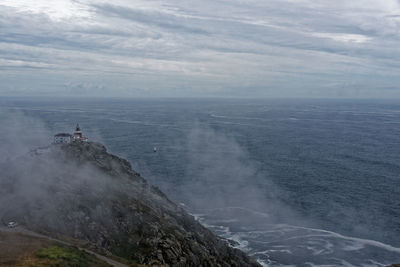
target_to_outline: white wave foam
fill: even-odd
[[[266,213],[261,212],[246,208],[237,206],[233,206],[231,207],[224,207],[211,209],[207,210],[211,212],[225,210],[240,210],[245,211],[258,216],[266,218],[270,218],[270,215]]]
[[[279,260],[284,255],[295,258],[299,255],[307,255],[312,259],[307,262],[303,262],[304,266],[322,266],[312,263],[314,257],[321,259],[328,259],[324,266],[363,266],[367,267],[388,265],[380,262],[383,259],[377,259],[369,258],[370,250],[382,249],[384,254],[390,252],[394,258],[400,257],[400,248],[378,241],[347,236],[334,232],[326,230],[285,224],[264,224],[265,228],[261,230],[252,231],[246,228],[240,230],[235,227],[235,232],[228,227],[230,222],[236,222],[236,220],[225,219],[219,220],[211,220],[211,224],[209,218],[210,214],[194,214],[195,218],[206,227],[208,227],[221,237],[235,241],[239,245],[233,246],[249,253],[257,259],[262,266],[277,266],[275,260]],[[351,261],[349,262],[342,258],[343,252],[346,255],[352,255],[356,253],[364,256],[355,262]],[[252,210],[240,207],[228,207],[224,210],[234,209],[245,210],[246,212],[259,213]],[[270,257],[275,257],[274,261],[269,262]],[[218,208],[211,211],[219,211],[223,208]],[[268,214],[260,213],[261,215],[268,216]],[[221,223],[224,225],[215,225]]]
[[[320,229],[310,228],[295,226],[286,225],[282,225],[290,228],[307,230],[322,233],[325,235],[319,235],[325,237],[327,236],[334,237],[341,239],[353,241],[359,243],[356,245],[360,246],[360,249],[365,247],[365,245],[373,246],[376,247],[392,252],[399,253],[400,255],[400,248],[394,247],[390,245],[377,241],[373,240],[364,239],[353,237],[345,236],[331,231]],[[317,236],[315,235],[309,235],[312,236]]]
[[[245,233],[251,235],[256,234],[260,235],[262,234],[274,232],[279,232],[283,233],[288,232],[292,232],[298,230],[304,230],[312,233],[304,235],[299,235],[291,236],[287,238],[279,239],[282,241],[286,241],[290,240],[295,239],[318,237],[332,237],[344,240],[351,241],[350,243],[343,244],[342,249],[346,251],[353,251],[363,249],[367,245],[377,247],[391,252],[400,253],[400,248],[392,246],[388,244],[383,243],[379,241],[372,240],[353,237],[347,236],[334,232],[322,229],[310,228],[298,226],[294,226],[285,224],[279,224],[274,226],[274,230],[256,231],[252,231]],[[331,248],[331,244],[327,244],[325,248]],[[266,243],[271,242],[270,240]],[[327,240],[321,240],[326,241]]]

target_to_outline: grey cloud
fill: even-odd
[[[208,34],[210,33],[200,27],[194,27],[186,26],[184,21],[177,20],[174,16],[169,15],[158,12],[145,12],[124,7],[112,5],[106,4],[108,5],[91,5],[94,7],[101,13],[107,16],[111,15],[114,16],[141,23],[143,23],[159,27],[177,31],[182,31],[191,34]]]
[[[398,30],[400,26],[397,17],[400,11],[387,4],[369,1],[370,9],[363,8],[361,1],[348,2],[344,1],[334,2],[301,0],[297,1],[207,1],[146,1],[140,2],[118,1],[110,5],[101,0],[88,2],[78,1],[90,11],[89,16],[55,20],[45,11],[35,13],[0,4],[0,68],[4,71],[0,78],[14,82],[13,88],[28,82],[11,78],[17,75],[24,77],[35,76],[36,83],[31,83],[33,92],[40,87],[56,88],[68,94],[69,90],[63,84],[99,84],[92,89],[100,94],[106,94],[103,89],[118,83],[118,93],[125,94],[130,91],[134,95],[138,88],[148,88],[147,94],[157,96],[162,90],[176,96],[183,92],[176,88],[185,88],[185,94],[192,92],[193,96],[214,92],[219,96],[227,92],[240,97],[246,89],[254,96],[260,95],[264,87],[266,92],[277,85],[295,93],[300,91],[306,97],[310,87],[320,87],[321,95],[329,95],[326,88],[338,84],[338,80],[348,80],[360,76],[368,77],[372,75],[378,80],[386,80],[394,86],[397,81],[391,76],[399,71]],[[6,90],[11,85],[3,85],[0,94]],[[98,80],[107,81],[102,84]]]

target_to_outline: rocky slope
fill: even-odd
[[[0,217],[3,222],[16,221],[29,229],[61,238],[71,238],[85,242],[90,246],[105,254],[118,256],[127,260],[132,264],[154,264],[176,266],[260,266],[241,251],[231,247],[197,222],[183,209],[170,201],[161,191],[150,185],[137,173],[132,168],[128,161],[108,153],[102,144],[89,142],[74,142],[67,145],[53,145],[47,148],[35,150],[28,155],[9,161],[1,166],[0,183]]]

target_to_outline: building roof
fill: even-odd
[[[72,135],[68,133],[59,133],[54,136],[56,137],[71,137]]]

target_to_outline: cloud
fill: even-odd
[[[372,40],[372,38],[364,35],[358,34],[342,34],[338,33],[334,34],[330,33],[313,33],[314,36],[324,38],[328,38],[333,40],[336,41],[348,43],[364,43],[368,42]]]
[[[19,0],[4,0],[1,5],[14,8],[19,12],[28,13],[35,14],[33,15],[43,14],[55,21],[59,21],[64,20],[80,18],[87,18],[91,16],[90,10],[87,5],[81,4],[77,1],[63,0],[55,0],[51,1],[39,0],[34,2]]]
[[[165,1],[115,1],[111,4],[105,1],[69,0],[45,1],[7,0],[0,2],[0,67],[3,71],[0,78],[11,82],[16,91],[28,82],[11,77],[26,77],[35,76],[36,83],[31,83],[32,92],[44,90],[51,94],[69,94],[63,84],[99,84],[100,88],[110,88],[117,83],[122,90],[114,91],[118,95],[135,95],[140,88],[146,88],[147,96],[160,96],[160,91],[169,96],[242,96],[242,90],[248,90],[250,96],[309,96],[309,89],[317,91],[319,96],[330,96],[331,92],[346,93],[353,91],[351,87],[344,87],[343,84],[352,84],[354,79],[369,92],[375,90],[375,95],[379,94],[379,86],[362,80],[372,76],[379,80],[386,80],[384,87],[394,87],[400,80],[393,74],[398,73],[400,54],[398,50],[400,19],[400,9],[398,1],[337,1],[333,2],[300,0],[268,1],[212,1],[190,2],[173,0]],[[101,95],[107,95],[106,90],[97,91],[95,86],[92,90]],[[0,90],[3,95],[11,85],[4,85]],[[391,90],[387,96],[396,95],[397,90]]]

